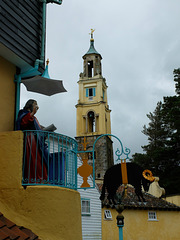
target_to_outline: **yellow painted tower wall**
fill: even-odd
[[[14,76],[16,72],[16,67],[12,64],[0,56],[0,90],[1,108],[0,127],[0,132],[3,131],[12,131],[14,128],[14,124],[15,104],[15,89]]]
[[[108,123],[110,120],[110,113],[105,111],[103,105],[100,106],[96,105],[98,106],[94,106],[91,108],[84,106],[80,108],[77,108],[77,136],[85,136],[90,134],[90,135],[94,134],[95,135],[107,134],[111,134],[111,128],[109,124]],[[97,131],[92,133],[92,132],[90,133],[86,132],[85,128],[86,126],[85,119],[81,116],[86,116],[87,114],[90,110],[92,110],[97,114],[99,114],[97,125]],[[106,118],[107,120],[107,121],[105,120]]]
[[[148,210],[129,210],[123,210],[124,221],[123,234],[123,240],[155,240],[153,239],[160,240],[179,240],[180,232],[179,224],[180,222],[180,212],[176,211],[156,211],[157,215],[157,221],[148,221]],[[110,209],[112,216],[112,220],[104,220],[104,213],[105,207],[102,211],[102,240],[119,240],[119,229],[117,226],[117,222],[116,217],[118,213],[115,209]]]
[[[111,110],[109,110],[109,106],[107,104],[107,87],[105,83],[103,78],[98,75],[98,76],[93,77],[92,79],[84,80],[80,79],[79,83],[78,81],[79,87],[79,98],[78,103],[76,106],[77,110],[76,123],[76,136],[96,135],[107,134],[111,134],[111,123],[110,114]],[[85,115],[86,117],[89,111],[93,111],[98,117],[96,115],[96,131],[90,133],[86,131],[86,126]],[[86,95],[86,88],[88,88],[89,87],[95,87],[96,89],[96,96],[93,97],[93,100],[89,100],[89,99]],[[104,102],[103,99],[103,94],[102,89],[104,89]]]
[[[82,148],[82,144],[85,136],[88,144],[87,148],[91,151],[95,141],[100,135],[111,134],[111,123],[110,114],[111,110],[109,108],[107,97],[107,88],[106,79],[102,75],[102,71],[101,62],[102,58],[100,54],[96,51],[94,47],[93,30],[91,29],[90,47],[87,53],[83,57],[83,72],[80,73],[78,82],[79,88],[79,97],[78,101],[76,105],[76,138],[78,142],[78,149],[80,150]],[[110,138],[106,136],[100,139],[95,148],[95,179],[101,181],[107,169],[114,164],[113,155],[113,143]]]
[[[39,236],[40,239],[45,240],[82,240],[81,225],[81,212],[80,195],[77,191],[64,188],[49,186],[29,186],[25,189],[21,186],[22,172],[23,142],[23,133],[19,131],[10,132],[4,132],[0,133],[0,163],[1,167],[0,182],[0,210],[4,215],[6,217],[18,225],[23,226],[30,229]]]
[[[98,75],[94,77],[93,78],[84,80],[80,79],[79,84],[79,102],[86,104],[86,103],[89,104],[89,101],[87,97],[86,96],[86,88],[91,87],[96,87],[96,96],[94,96],[92,103],[97,102],[99,102],[103,100],[103,94],[102,89],[104,88],[105,92],[105,95],[104,100],[106,103],[107,106],[107,96],[106,91],[107,87],[104,83],[104,82],[103,78]],[[102,87],[103,85],[103,88]]]

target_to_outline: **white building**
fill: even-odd
[[[99,190],[95,184],[95,188],[79,189],[78,190],[81,196],[81,204],[82,224],[82,236],[83,240],[101,240],[102,238],[101,215],[101,202],[99,198],[100,196]],[[82,182],[82,178],[78,175],[78,186],[81,186]],[[91,177],[88,178],[88,183],[89,183],[92,188],[93,186],[93,181]],[[78,158],[78,165],[79,167],[82,163],[80,158]]]

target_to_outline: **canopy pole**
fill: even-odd
[[[44,51],[45,53],[45,35],[46,19],[46,0],[43,0],[43,9],[42,24],[42,34],[41,49],[41,56],[40,58],[42,64],[44,61],[45,55]]]
[[[35,63],[35,67],[28,71],[24,73],[17,75],[15,75],[15,79],[14,81],[16,84],[16,99],[15,116],[15,120],[17,120],[18,114],[20,107],[20,89],[21,79],[22,77],[26,77],[29,75],[38,75],[42,74],[38,71],[39,65],[44,63],[45,53],[45,37],[46,19],[46,4],[49,3],[57,3],[55,4],[61,5],[62,4],[62,0],[40,0],[43,4],[42,22],[42,26],[41,45],[41,54],[40,59],[36,59]]]
[[[21,79],[21,75],[17,75],[16,84],[16,103],[15,116],[15,120],[17,120],[18,114],[20,107],[20,87]],[[15,127],[16,129],[16,126]]]

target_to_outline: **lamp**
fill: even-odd
[[[117,220],[117,226],[119,227],[123,227],[124,225],[124,216],[119,214],[118,215],[116,218]]]
[[[123,217],[122,213],[124,209],[124,207],[120,202],[120,198],[117,205],[115,205],[116,210],[118,213],[117,218],[116,216],[117,222],[117,226],[119,229],[119,240],[123,240],[123,233],[124,219],[124,215]]]

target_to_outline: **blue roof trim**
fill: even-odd
[[[100,55],[96,50],[94,46],[94,39],[92,40],[90,40],[90,47],[88,51],[85,55],[92,54],[96,54]]]
[[[45,70],[42,75],[42,77],[47,78],[51,79],[50,78],[48,70],[48,65],[47,63]]]

